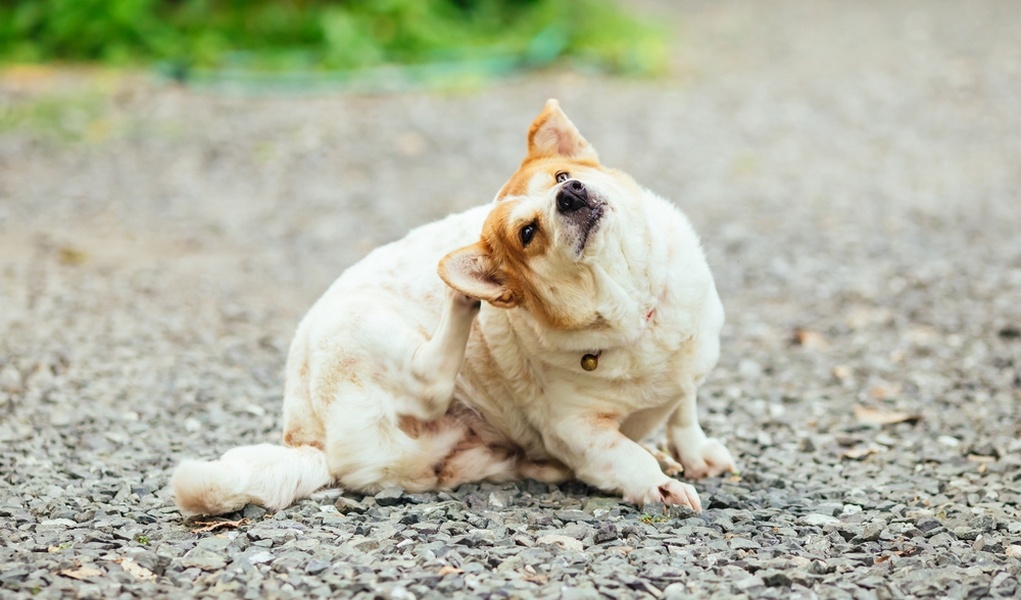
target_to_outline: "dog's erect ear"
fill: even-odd
[[[540,115],[534,120],[529,130],[528,139],[528,151],[530,157],[561,157],[584,160],[598,161],[597,154],[590,144],[582,137],[578,130],[561,109],[557,100],[549,99]]]
[[[518,298],[498,277],[491,258],[480,243],[448,253],[439,263],[438,272],[445,283],[455,290],[472,298],[485,301],[499,308],[512,308],[518,304]]]

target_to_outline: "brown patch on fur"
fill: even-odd
[[[417,439],[424,435],[434,435],[440,432],[443,428],[443,420],[431,421],[424,421],[408,415],[398,415],[397,422],[397,427],[412,439]]]
[[[324,446],[322,442],[316,439],[311,439],[301,430],[291,430],[285,432],[283,436],[283,445],[290,447],[310,446],[324,452]]]
[[[473,409],[459,401],[454,400],[444,419],[452,419],[464,428],[464,434],[447,455],[432,467],[437,479],[437,487],[450,488],[469,481],[459,469],[458,459],[461,455],[469,451],[481,448],[491,455],[491,460],[496,462],[520,455],[520,451],[516,448]]]
[[[610,412],[599,412],[592,415],[589,419],[593,426],[600,429],[607,428],[618,429],[620,424],[620,417],[618,414]]]
[[[441,462],[434,466],[434,471],[436,475],[438,485],[442,487],[451,487],[457,484],[463,476],[459,471],[456,464],[456,458],[461,454],[473,448],[479,447],[482,445],[478,436],[469,429],[465,434],[458,442],[445,458]]]
[[[349,384],[359,388],[364,386],[356,368],[360,363],[359,359],[353,356],[347,355],[341,357],[335,367],[332,367],[328,373],[319,377],[318,385],[313,392],[323,408],[329,407],[337,397],[338,391],[344,384]]]

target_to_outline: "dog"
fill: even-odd
[[[660,503],[702,510],[695,488],[669,475],[676,462],[638,443],[665,425],[668,449],[689,480],[735,471],[734,459],[723,444],[702,432],[696,409],[696,390],[718,360],[724,312],[698,237],[681,211],[622,172],[602,165],[595,151],[553,99],[549,100],[528,131],[526,157],[491,203],[418,228],[399,241],[377,249],[342,274],[301,321],[289,351],[283,406],[283,445],[266,444],[234,448],[215,461],[184,460],[170,479],[177,505],[184,515],[228,513],[251,503],[278,510],[330,483],[368,494],[393,485],[412,492],[453,488],[465,482],[533,479],[554,484],[574,478],[635,504]]]

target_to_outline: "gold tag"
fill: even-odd
[[[596,369],[598,365],[598,360],[599,356],[592,354],[585,354],[582,358],[580,363],[582,368],[587,371],[592,371]]]

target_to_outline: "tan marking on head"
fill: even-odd
[[[527,218],[514,217],[513,213],[518,203],[511,201],[497,205],[487,218],[484,225],[479,245],[492,269],[493,277],[498,280],[512,300],[509,307],[520,305],[549,327],[562,330],[575,329],[590,326],[590,322],[580,323],[570,315],[570,307],[551,307],[541,293],[544,284],[538,280],[530,266],[531,261],[549,251],[552,240],[548,225],[543,220],[541,214],[536,213],[535,217],[538,223],[538,230],[528,247],[523,247],[519,235],[521,226],[530,222]]]
[[[549,248],[552,241],[548,227],[540,213],[535,213],[532,218],[515,217],[513,213],[517,202],[500,203],[490,214],[484,225],[480,242],[494,269],[496,278],[503,284],[514,300],[514,305],[520,304],[541,318],[546,316],[545,303],[541,301],[536,291],[537,284],[529,264],[530,260],[545,253]],[[533,239],[527,246],[523,246],[520,237],[520,228],[534,221],[538,229]]]
[[[556,183],[556,173],[565,172],[573,175],[585,169],[596,169],[605,170],[597,160],[584,158],[570,158],[558,156],[533,156],[529,155],[523,161],[517,170],[502,187],[497,196],[497,202],[509,197],[524,196],[529,195],[530,187],[534,181],[540,182],[544,180],[549,184],[544,190],[552,188]],[[537,180],[537,175],[544,178]]]

